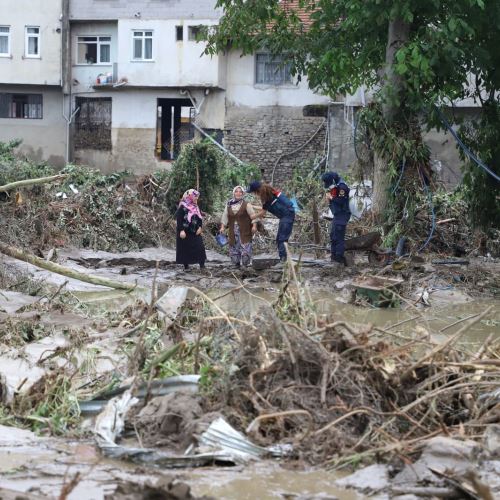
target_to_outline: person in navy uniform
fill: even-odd
[[[252,218],[253,220],[264,217],[267,211],[274,215],[280,220],[276,240],[279,256],[282,261],[286,260],[286,249],[284,243],[288,241],[292,232],[295,216],[295,211],[292,203],[288,197],[282,192],[274,188],[268,184],[263,183],[259,181],[252,181],[247,190],[248,193],[255,193],[260,197],[262,204],[262,210],[255,214]]]
[[[346,226],[351,216],[349,205],[349,188],[337,172],[327,172],[322,175],[322,180],[327,191],[327,198],[329,202],[330,209],[334,217],[332,223],[330,236],[331,244],[331,261],[345,264],[344,254],[345,248],[345,240]]]

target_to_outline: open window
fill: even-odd
[[[79,36],[77,39],[77,64],[109,64],[111,61],[111,36]]]

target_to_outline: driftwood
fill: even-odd
[[[101,277],[94,276],[82,273],[48,261],[27,253],[19,249],[0,242],[0,252],[6,255],[22,261],[27,262],[35,266],[55,273],[61,275],[81,281],[97,285],[105,286],[111,288],[125,290],[132,290],[136,288],[135,284],[120,282]]]
[[[68,174],[59,174],[53,176],[38,178],[31,179],[27,179],[6,184],[7,185],[0,186],[0,192],[6,192],[17,188],[22,187],[41,184],[53,182],[66,178]]]

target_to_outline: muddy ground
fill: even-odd
[[[352,267],[339,269],[315,255],[296,256],[297,266],[276,266],[262,271],[232,268],[226,255],[210,252],[206,271],[184,271],[174,264],[174,250],[154,248],[119,254],[60,248],[55,259],[65,266],[85,273],[137,284],[131,294],[71,279],[1,256],[0,335],[0,498],[10,498],[4,490],[24,492],[34,498],[120,498],[117,488],[130,498],[152,498],[143,485],[161,483],[163,498],[187,498],[207,495],[217,498],[360,498],[373,495],[383,498],[424,496],[464,498],[492,498],[500,494],[499,465],[500,380],[499,319],[500,262],[472,257],[467,264],[431,263],[442,258],[404,259],[384,267],[371,267],[361,252]],[[377,308],[356,291],[356,283],[365,276],[376,276],[401,280],[390,308]],[[218,446],[207,446],[202,436],[218,418],[224,418],[257,455],[250,458]],[[123,416],[123,432],[114,437],[115,425],[96,428],[96,415],[111,412],[115,424]],[[118,411],[128,387],[138,400],[129,411]],[[183,386],[169,378],[187,375],[202,377]],[[371,464],[377,468],[349,478],[352,471]],[[277,454],[270,446],[287,445],[292,452]],[[113,444],[103,439],[103,428],[113,435]]]

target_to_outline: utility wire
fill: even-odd
[[[453,129],[442,113],[439,108],[435,107],[439,117],[445,126],[452,135],[458,144],[469,158],[490,175],[496,180],[500,183],[500,177],[472,153],[472,152],[463,142],[458,135]]]

